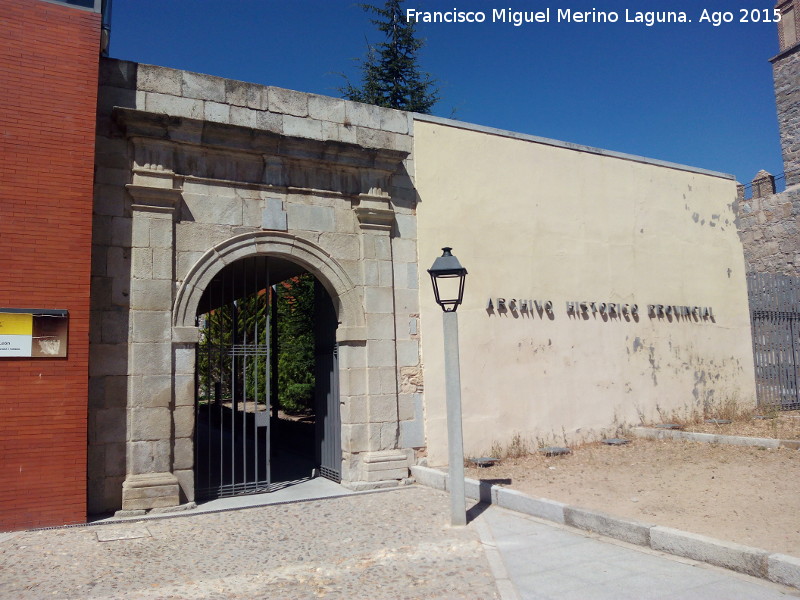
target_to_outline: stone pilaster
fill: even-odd
[[[364,291],[364,301],[367,333],[366,348],[365,390],[367,395],[366,410],[366,431],[360,441],[362,445],[353,449],[364,453],[361,458],[359,479],[366,488],[395,482],[407,476],[408,461],[405,453],[397,450],[399,438],[397,364],[393,279],[393,266],[391,237],[395,215],[388,195],[383,195],[378,187],[372,187],[369,194],[361,194],[355,212],[359,222],[361,245],[361,261]]]
[[[131,329],[128,359],[128,398],[127,474],[123,487],[122,511],[130,511],[177,506],[180,502],[178,479],[173,473],[174,408],[173,389],[173,357],[171,319],[173,280],[174,216],[180,200],[180,190],[173,188],[173,175],[161,167],[154,169],[140,164],[134,170],[134,182],[126,187],[132,199],[132,234],[130,296]]]

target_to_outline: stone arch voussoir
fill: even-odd
[[[173,327],[194,327],[197,307],[204,290],[216,274],[226,266],[240,259],[258,255],[280,257],[299,264],[315,275],[326,288],[334,302],[340,324],[339,339],[357,337],[357,332],[365,330],[365,320],[362,300],[357,288],[345,271],[332,256],[315,244],[286,233],[276,232],[256,232],[235,236],[209,249],[188,272],[177,293],[173,308]]]

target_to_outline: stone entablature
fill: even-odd
[[[413,449],[424,446],[419,350],[416,227],[412,148],[413,119],[406,113],[324,97],[129,62],[104,60],[101,66],[94,220],[90,437],[90,512],[157,508],[193,501],[195,311],[204,283],[230,261],[261,253],[290,259],[314,273],[331,293],[339,318],[343,480],[354,488],[389,484],[379,474],[397,475],[413,459]]]

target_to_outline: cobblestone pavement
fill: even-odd
[[[388,599],[447,598],[483,599],[498,598],[496,585],[477,534],[472,527],[459,529],[448,527],[448,495],[415,485],[390,491],[216,513],[0,535],[0,598],[18,600],[48,598],[64,599],[107,598],[146,599],[251,599],[262,598],[301,599],[313,598]]]

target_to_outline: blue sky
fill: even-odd
[[[746,183],[762,168],[778,175],[782,171],[770,58],[779,51],[775,23],[740,23],[741,8],[772,12],[773,0],[686,0],[592,1],[406,0],[405,7],[425,11],[484,11],[488,19],[482,24],[419,24],[417,33],[427,41],[420,55],[421,66],[438,80],[442,95],[434,115],[730,173]],[[343,0],[113,0],[111,53],[113,57],[218,75],[224,77],[335,96],[343,74],[359,79],[355,60],[364,56],[367,41],[380,41],[368,17],[355,2]],[[524,11],[551,9],[551,23],[515,25],[490,22],[495,7]],[[619,23],[556,23],[557,9],[615,11],[620,15]],[[692,22],[646,25],[625,22],[625,11],[685,11]],[[703,11],[731,11],[734,21],[717,27],[698,21]]]

